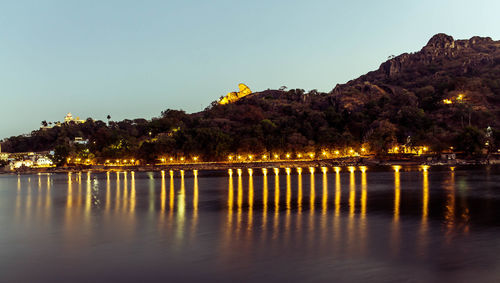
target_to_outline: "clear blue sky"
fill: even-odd
[[[41,120],[53,121],[62,120],[68,111],[77,116],[104,120],[109,113],[113,120],[143,117],[148,119],[159,115],[162,110],[170,108],[196,112],[226,93],[237,89],[237,83],[244,82],[254,91],[283,86],[329,91],[338,83],[343,83],[378,67],[388,56],[419,50],[433,34],[443,32],[451,35],[456,39],[469,38],[475,35],[489,36],[496,40],[500,39],[500,4],[499,0],[451,1],[422,0],[418,1],[333,1],[312,0],[304,1],[277,1],[269,0],[237,1],[231,0],[191,1],[65,0],[0,0],[0,138],[29,132],[39,127]]]

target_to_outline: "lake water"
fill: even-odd
[[[476,167],[466,168],[430,167],[427,171],[420,167],[384,168],[344,167],[327,169],[316,168],[312,174],[309,168],[303,168],[302,172],[268,169],[265,176],[261,169],[233,171],[231,176],[227,171],[173,172],[100,173],[23,175],[0,175],[0,282],[142,282],[146,281],[177,282],[260,282],[264,281],[301,282],[347,281],[370,282],[500,282],[500,169],[496,167]]]

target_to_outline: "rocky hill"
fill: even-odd
[[[431,38],[426,46],[420,51],[412,54],[406,53],[390,59],[382,64],[378,70],[366,74],[343,85],[338,85],[332,93],[344,107],[355,109],[357,105],[352,100],[362,104],[368,100],[376,97],[400,95],[410,92],[410,96],[415,95],[413,103],[425,110],[436,110],[444,99],[452,100],[461,94],[474,110],[481,111],[489,111],[496,119],[484,121],[495,124],[499,122],[500,82],[500,41],[494,41],[488,37],[473,37],[468,40],[454,40],[451,36],[444,34],[437,34]],[[485,126],[484,122],[479,125]]]

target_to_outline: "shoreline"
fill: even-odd
[[[312,160],[304,160],[257,162],[208,162],[173,164],[157,165],[141,165],[119,166],[90,165],[84,166],[45,167],[41,168],[26,168],[11,171],[9,170],[0,171],[0,175],[9,174],[23,174],[54,173],[93,172],[97,173],[102,172],[130,171],[141,172],[153,172],[171,170],[177,171],[182,170],[189,171],[193,170],[206,171],[215,171],[233,169],[258,169],[265,168],[269,169],[276,168],[300,168],[313,167],[317,168],[326,167],[370,166],[393,166],[397,165],[402,166],[421,166],[425,165],[432,166],[451,166],[449,167],[462,166],[495,165],[500,165],[500,160],[490,160],[489,162],[485,160],[451,160],[447,162],[432,162],[420,160],[382,160],[357,157],[355,158],[334,159]]]

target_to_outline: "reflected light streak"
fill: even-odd
[[[446,240],[449,245],[452,239],[453,234],[455,225],[455,206],[456,202],[455,193],[455,173],[452,169],[449,176],[449,180],[447,180],[445,188],[446,192],[446,200],[445,211],[444,215],[446,226]]]
[[[311,167],[309,168],[310,174],[310,209],[311,215],[314,214],[315,196],[315,186],[314,171],[315,171],[313,167]]]
[[[237,169],[238,177],[237,199],[237,205],[236,226],[236,233],[237,237],[239,237],[241,228],[242,216],[243,195],[242,173],[242,169]]]
[[[298,190],[297,199],[298,213],[300,214],[302,211],[302,201],[303,197],[302,178],[302,168],[297,168],[298,178]]]
[[[171,170],[169,171],[170,177],[170,181],[169,204],[170,215],[172,215],[173,214],[174,206],[175,193],[174,192],[174,174],[173,170]]]
[[[335,216],[339,217],[340,213],[341,193],[340,171],[340,169],[339,167],[335,167],[335,173],[336,171],[335,180]]]
[[[263,208],[262,221],[262,225],[263,231],[266,231],[267,221],[268,198],[268,185],[267,170],[265,169],[263,169]]]
[[[422,168],[423,170],[423,196],[422,213],[422,217],[420,230],[419,243],[418,248],[421,256],[425,256],[425,252],[427,247],[427,243],[428,221],[428,210],[429,194],[428,173],[427,168]]]
[[[291,177],[289,173],[287,173],[286,182],[286,204],[287,214],[289,214],[291,209]],[[287,169],[289,169],[288,167]]]
[[[73,200],[72,199],[72,180],[71,173],[72,172],[68,173],[68,182],[67,180],[68,185],[67,198],[66,206],[68,209],[72,207]]]
[[[399,225],[399,220],[400,198],[400,166],[393,166],[394,172],[394,211],[392,231],[391,240],[392,251],[395,255],[399,254],[400,250],[399,237],[400,232]]]
[[[275,210],[273,230],[273,238],[276,239],[278,234],[279,222],[279,199],[280,195],[279,180],[279,170],[278,168],[274,168],[275,176]]]
[[[350,217],[353,217],[355,212],[355,172],[355,168],[353,167],[349,167],[350,175],[350,182],[349,201],[349,213]]]
[[[229,176],[228,193],[228,210],[229,214],[232,214],[233,205],[234,201],[234,191],[233,178],[231,173]]]
[[[197,216],[198,208],[199,196],[198,177],[198,170],[193,170],[194,180],[193,179],[194,185],[193,183],[194,188],[193,195],[193,209],[195,216]]]
[[[136,199],[135,179],[135,174],[133,170],[131,173],[131,185],[130,202],[130,212],[134,212],[135,211]]]
[[[92,197],[91,188],[90,176],[90,172],[88,172],[87,175],[87,182],[86,195],[86,199],[85,204],[86,202],[85,208],[86,216],[88,217],[90,212],[91,206],[91,201]]]
[[[180,240],[184,239],[184,233],[186,205],[185,187],[184,170],[180,170],[181,178],[181,187],[178,195],[177,202],[177,217],[176,221],[177,225],[177,239]]]
[[[198,170],[193,170],[193,174],[194,178],[193,183],[193,206],[192,223],[191,230],[190,234],[192,239],[195,236],[197,224],[198,224],[198,202],[199,197],[198,176]]]
[[[111,183],[109,175],[110,174],[108,170],[107,174],[106,189],[105,211],[109,213],[110,207],[111,199],[110,201],[111,195]]]
[[[129,204],[128,195],[128,172],[126,171],[122,173],[124,173],[123,191],[123,211],[126,211],[127,209],[127,205]]]
[[[238,179],[237,198],[237,219],[236,228],[237,236],[239,236],[240,228],[241,230],[242,213],[243,197],[243,184],[242,180],[241,169],[238,169]]]
[[[254,194],[253,175],[251,171],[250,170],[252,169],[249,169],[248,198],[248,212],[247,231],[250,232],[254,229],[252,229],[253,219],[253,210]]]
[[[280,195],[279,182],[279,170],[278,168],[274,168],[275,176],[275,213],[278,214],[279,210],[279,199]]]
[[[367,188],[366,171],[366,167],[362,166],[363,167],[360,167],[362,173],[361,176],[361,217],[363,220],[366,216],[367,195]]]
[[[115,204],[115,210],[117,210],[119,206],[120,200],[120,172],[116,172],[116,187]]]
[[[238,173],[238,182],[237,195],[237,199],[238,213],[241,214],[241,211],[243,203],[243,190],[242,177],[240,171]]]
[[[394,184],[395,188],[394,203],[394,221],[397,222],[398,222],[399,218],[400,202],[400,177],[399,168],[395,168],[397,167],[395,165],[394,172]]]
[[[326,214],[327,210],[328,196],[328,189],[327,176],[327,172],[326,167],[323,167],[323,183],[322,202],[322,206],[323,214]]]
[[[161,174],[161,194],[160,199],[161,203],[160,208],[161,206],[161,212],[164,213],[166,208],[166,186],[165,173],[162,169]]]
[[[427,221],[428,213],[429,192],[428,176],[428,172],[429,171],[425,170],[423,172],[423,196],[422,215],[422,220],[426,222]]]

